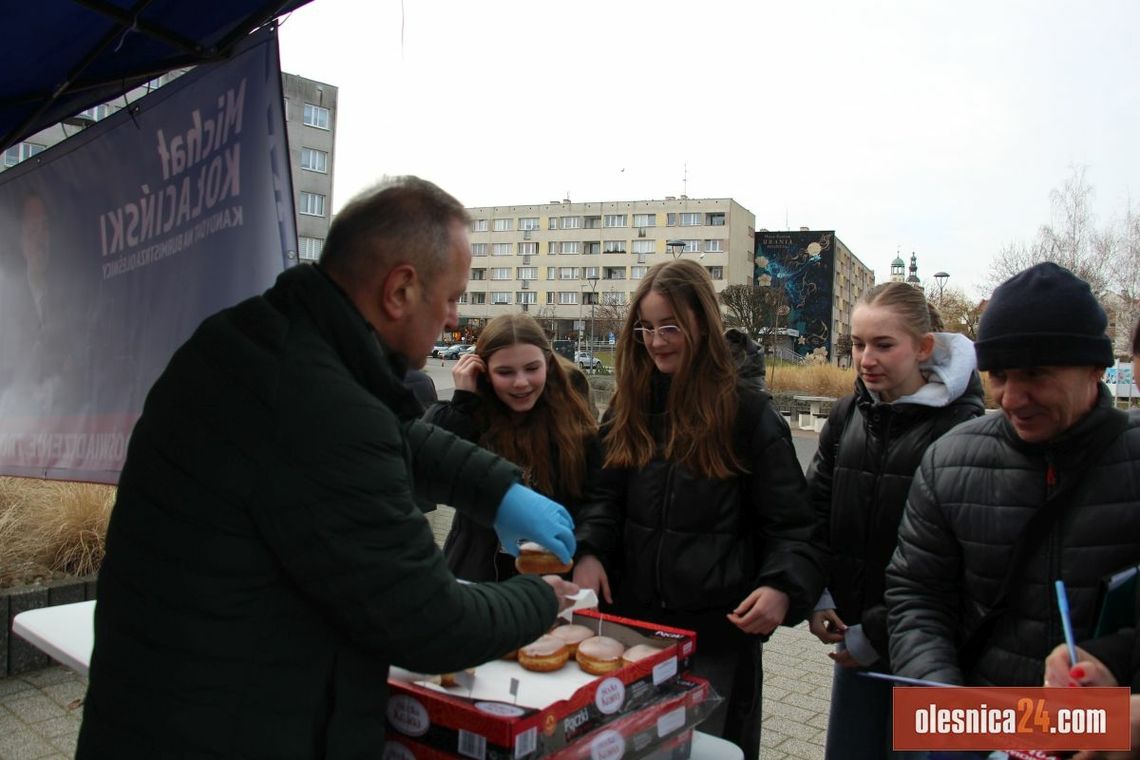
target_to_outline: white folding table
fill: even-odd
[[[26,611],[14,617],[12,631],[56,660],[83,676],[87,676],[94,641],[93,618],[96,601],[93,600]],[[738,747],[720,738],[694,731],[691,757],[697,760],[742,760],[744,754]]]

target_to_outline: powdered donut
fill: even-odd
[[[656,654],[662,650],[655,647],[643,644],[638,644],[627,649],[622,655],[623,664],[628,665]]]
[[[518,650],[518,661],[521,666],[528,670],[539,672],[550,672],[562,668],[566,663],[569,657],[569,651],[562,641],[550,635],[543,635],[542,637]]]
[[[524,574],[563,574],[569,572],[573,566],[573,560],[569,563],[562,563],[557,556],[539,544],[532,542],[525,542],[520,547],[520,552],[515,561],[516,570]]]
[[[578,646],[575,657],[582,670],[593,675],[602,675],[618,669],[622,666],[622,657],[625,647],[618,641],[609,637],[601,636],[595,636],[582,641]]]
[[[549,634],[561,640],[567,647],[571,655],[574,655],[580,642],[595,635],[594,632],[586,626],[574,624],[557,626],[551,630]]]

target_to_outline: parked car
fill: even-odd
[[[439,358],[440,354],[444,351],[450,347],[446,344],[436,344],[432,349],[430,355],[433,358]]]
[[[599,369],[603,366],[601,360],[589,353],[584,351],[579,351],[575,353],[574,361],[583,369],[590,369],[594,370]]]
[[[453,360],[458,358],[464,353],[474,350],[474,346],[466,344],[453,344],[439,354],[440,358]]]

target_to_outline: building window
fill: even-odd
[[[486,268],[472,268],[471,271],[470,279],[474,281],[475,280],[486,280]]]
[[[633,225],[635,228],[656,227],[656,214],[635,214],[633,217]]]
[[[495,305],[509,305],[511,302],[511,293],[499,291],[491,293],[491,302]]]
[[[601,229],[602,216],[586,216],[584,219],[584,228],[589,229]]]
[[[318,261],[323,246],[324,240],[319,238],[300,236],[299,239],[298,254],[301,261]]]
[[[548,229],[553,230],[557,229],[558,219],[557,217],[551,216],[548,220]]]
[[[536,298],[537,294],[533,291],[519,291],[515,293],[515,304],[536,304],[537,300]]]
[[[711,279],[716,280],[724,280],[724,266],[711,266],[705,268],[707,269]]]
[[[525,231],[530,230],[539,230],[539,217],[524,217],[519,219],[519,230]]]
[[[328,108],[323,107],[308,103],[304,103],[304,108],[303,123],[308,126],[328,130],[330,122],[330,112]]]
[[[513,245],[510,243],[493,243],[491,252],[493,256],[507,256],[513,254]]]
[[[558,303],[561,305],[576,305],[578,302],[578,292],[574,291],[562,291],[558,293]]]
[[[642,240],[634,240],[632,244],[632,252],[635,254],[650,254],[655,253],[655,249],[656,241],[650,240]]]
[[[472,232],[484,232],[488,231],[488,219],[472,219],[470,226]]]
[[[513,219],[509,218],[495,218],[493,221],[493,227],[494,231],[499,232],[511,231],[513,227]]]
[[[547,305],[554,305],[555,301],[556,295],[554,291],[547,291],[546,294],[545,301]]]
[[[558,271],[558,278],[561,280],[574,280],[579,279],[579,272],[577,267],[560,267]]]
[[[677,220],[677,213],[667,213],[667,226],[676,226]]]
[[[722,212],[715,212],[707,214],[706,224],[710,226],[724,226],[726,222],[726,215]]]
[[[723,252],[722,244],[722,240],[718,239],[713,240],[704,240],[705,246],[704,250],[708,252]]]
[[[304,147],[302,147],[301,154],[301,169],[323,173],[327,173],[328,157],[328,153],[320,150]]]
[[[581,227],[582,219],[580,216],[566,216],[560,218],[560,229],[577,229]]]
[[[527,281],[532,281],[537,280],[537,267],[517,267],[517,279]]]
[[[617,240],[608,240],[604,242],[603,253],[626,253],[626,246],[625,241]]]
[[[522,242],[518,244],[518,253],[521,255],[537,255],[538,251],[538,242]]]
[[[90,108],[86,109],[77,115],[79,118],[86,119],[93,121],[99,121],[106,118],[110,115],[110,107],[106,104],[101,104]]]
[[[559,248],[561,254],[576,254],[581,253],[580,242],[576,241],[561,241]]]
[[[551,281],[556,279],[557,268],[552,266],[546,268],[546,280]]]
[[[605,215],[604,222],[604,226],[608,228],[625,227],[627,217],[623,214],[611,214]]]
[[[592,255],[601,254],[601,241],[591,241],[589,242],[585,242],[583,252],[585,254]]]
[[[9,167],[13,166],[45,150],[45,146],[39,144],[27,142],[22,142],[7,149],[4,154],[4,166]]]
[[[608,291],[601,294],[603,304],[612,305],[624,305],[626,302],[626,293],[622,292]]]
[[[472,243],[471,246],[472,252],[472,256],[486,256],[488,253],[488,243]]]
[[[486,292],[474,292],[469,294],[471,301],[471,305],[482,305],[487,303],[487,296]]]
[[[630,272],[630,278],[633,280],[638,280],[644,277],[648,270],[648,266],[632,266]]]
[[[595,279],[599,278],[599,268],[595,266],[585,267],[584,270],[584,275],[583,275],[585,279]]]
[[[511,268],[506,267],[491,268],[491,280],[508,280],[512,279],[511,274]]]
[[[625,267],[605,267],[603,270],[603,275],[602,279],[609,280],[624,280],[625,278],[626,271]]]
[[[299,213],[304,215],[321,216],[325,216],[325,210],[326,196],[322,194],[313,193],[305,191],[300,191],[300,204]]]
[[[702,223],[702,214],[698,212],[680,213],[680,226],[700,226]]]
[[[582,291],[583,302],[582,300],[583,305],[595,305],[599,303],[598,294],[592,291]]]

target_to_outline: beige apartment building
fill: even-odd
[[[471,218],[472,270],[467,292],[460,302],[460,325],[474,327],[495,316],[522,310],[536,317],[556,338],[582,338],[592,334],[599,343],[607,340],[617,313],[623,313],[640,281],[651,266],[680,256],[694,259],[707,269],[718,291],[732,284],[752,283],[755,215],[731,199],[698,199],[681,196],[661,200],[574,202],[568,200],[539,204],[467,208]],[[604,311],[607,318],[602,325],[598,312]]]

